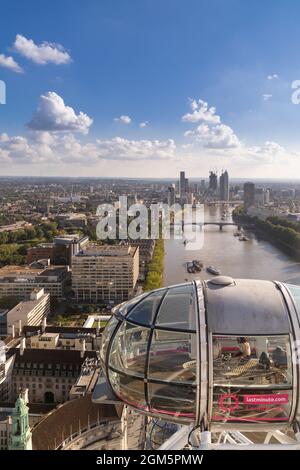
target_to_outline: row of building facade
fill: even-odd
[[[144,280],[148,264],[152,257],[155,245],[155,240],[133,240],[132,242],[115,245],[101,245],[94,243],[88,243],[85,238],[83,241],[77,240],[73,243],[55,242],[46,246],[42,245],[28,249],[28,260],[31,264],[24,266],[6,266],[0,269],[0,297],[16,297],[19,301],[29,297],[34,289],[44,289],[44,293],[60,301],[73,296],[77,302],[102,303],[112,303],[121,302],[130,298],[134,295],[138,279]],[[55,256],[59,254],[65,258],[65,265],[54,265],[50,264],[51,259],[55,264]],[[0,316],[0,329],[1,327],[1,314]]]

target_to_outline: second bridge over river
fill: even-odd
[[[219,226],[219,230],[222,231],[223,227],[230,226],[236,226],[240,231],[242,227],[243,228],[248,229],[253,229],[255,225],[251,224],[244,224],[232,222],[219,221],[199,222],[186,222],[182,221],[181,223],[173,223],[172,222],[171,227],[181,226],[181,227],[183,231],[185,227],[192,226],[198,226],[202,229],[203,226],[207,226],[210,225],[215,226]]]

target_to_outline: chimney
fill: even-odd
[[[47,325],[47,318],[48,317],[44,316],[42,322],[42,331],[45,332]]]
[[[22,332],[22,320],[20,319],[18,323],[19,323],[19,336],[21,336]]]
[[[81,354],[81,358],[83,358],[85,354],[86,348],[86,340],[84,339],[82,339],[82,345]]]
[[[15,338],[15,326],[13,323],[11,326],[11,334],[12,338]]]
[[[44,294],[44,288],[40,288],[40,289],[37,288],[33,290],[30,294],[30,300],[39,300]]]
[[[21,339],[20,346],[20,355],[23,356],[26,345],[26,340],[24,337]]]
[[[98,318],[96,332],[97,336],[99,336],[100,332],[101,325],[101,321],[100,318]]]

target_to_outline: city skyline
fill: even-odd
[[[50,450],[60,461],[62,456],[100,465],[204,463],[213,450],[300,450],[300,134],[300,77],[298,57],[300,3],[293,0],[137,0],[71,0],[33,1],[1,1],[0,60],[0,450],[23,450],[28,461],[37,460],[32,451]]]
[[[299,35],[296,12],[300,7],[282,8],[280,2],[252,2],[248,4],[235,0],[225,2],[217,0],[210,6],[203,2],[190,1],[190,9],[177,0],[171,6],[160,2],[119,2],[117,8],[107,1],[100,2],[92,1],[86,5],[66,0],[59,4],[60,15],[56,14],[56,0],[49,6],[26,6],[16,0],[2,7],[2,13],[7,20],[1,31],[0,54],[0,79],[7,85],[6,105],[0,105],[0,158],[2,175],[22,176],[84,176],[141,178],[146,177],[175,178],[182,167],[192,175],[206,175],[211,168],[230,168],[231,178],[279,178],[294,179],[299,169],[300,145],[298,130],[300,107],[293,103],[293,94],[298,91],[295,82],[299,77],[296,60]],[[66,20],[72,24],[72,29],[65,30]],[[264,20],[268,14],[268,25]]]

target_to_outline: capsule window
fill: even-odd
[[[193,283],[176,287],[170,289],[163,301],[159,311],[156,323],[157,327],[165,328],[175,330],[190,330],[194,331],[196,328],[195,297],[195,289]]]
[[[189,420],[194,419],[196,414],[195,410],[196,398],[196,388],[190,385],[176,385],[172,383],[148,383],[148,389],[150,406],[150,410],[155,413],[164,414]]]
[[[213,421],[272,422],[288,421],[290,412],[292,396],[292,369],[290,340],[288,334],[278,336],[254,336],[248,337],[226,336],[213,336],[212,341],[213,365]]]
[[[160,330],[155,330],[153,336],[150,350],[149,363],[149,368],[148,377],[152,379],[157,379],[166,381],[196,383],[196,335],[192,333],[188,333]]]
[[[145,366],[148,342],[149,342],[150,329],[144,328],[124,321],[118,330],[114,338],[109,355],[109,366],[119,371],[138,376],[144,377],[145,373]]]
[[[139,408],[147,410],[146,401],[145,402],[144,384],[143,380],[139,379],[139,378],[111,370],[109,370],[109,379],[114,391],[120,399],[133,406]]]
[[[151,294],[131,310],[128,316],[128,320],[139,323],[143,325],[152,325],[154,320],[155,315],[162,298],[166,290],[161,290]]]
[[[109,321],[104,330],[102,334],[101,340],[100,355],[101,360],[105,363],[105,357],[109,343],[110,340],[112,335],[118,323],[118,320],[113,316],[112,316]]]

